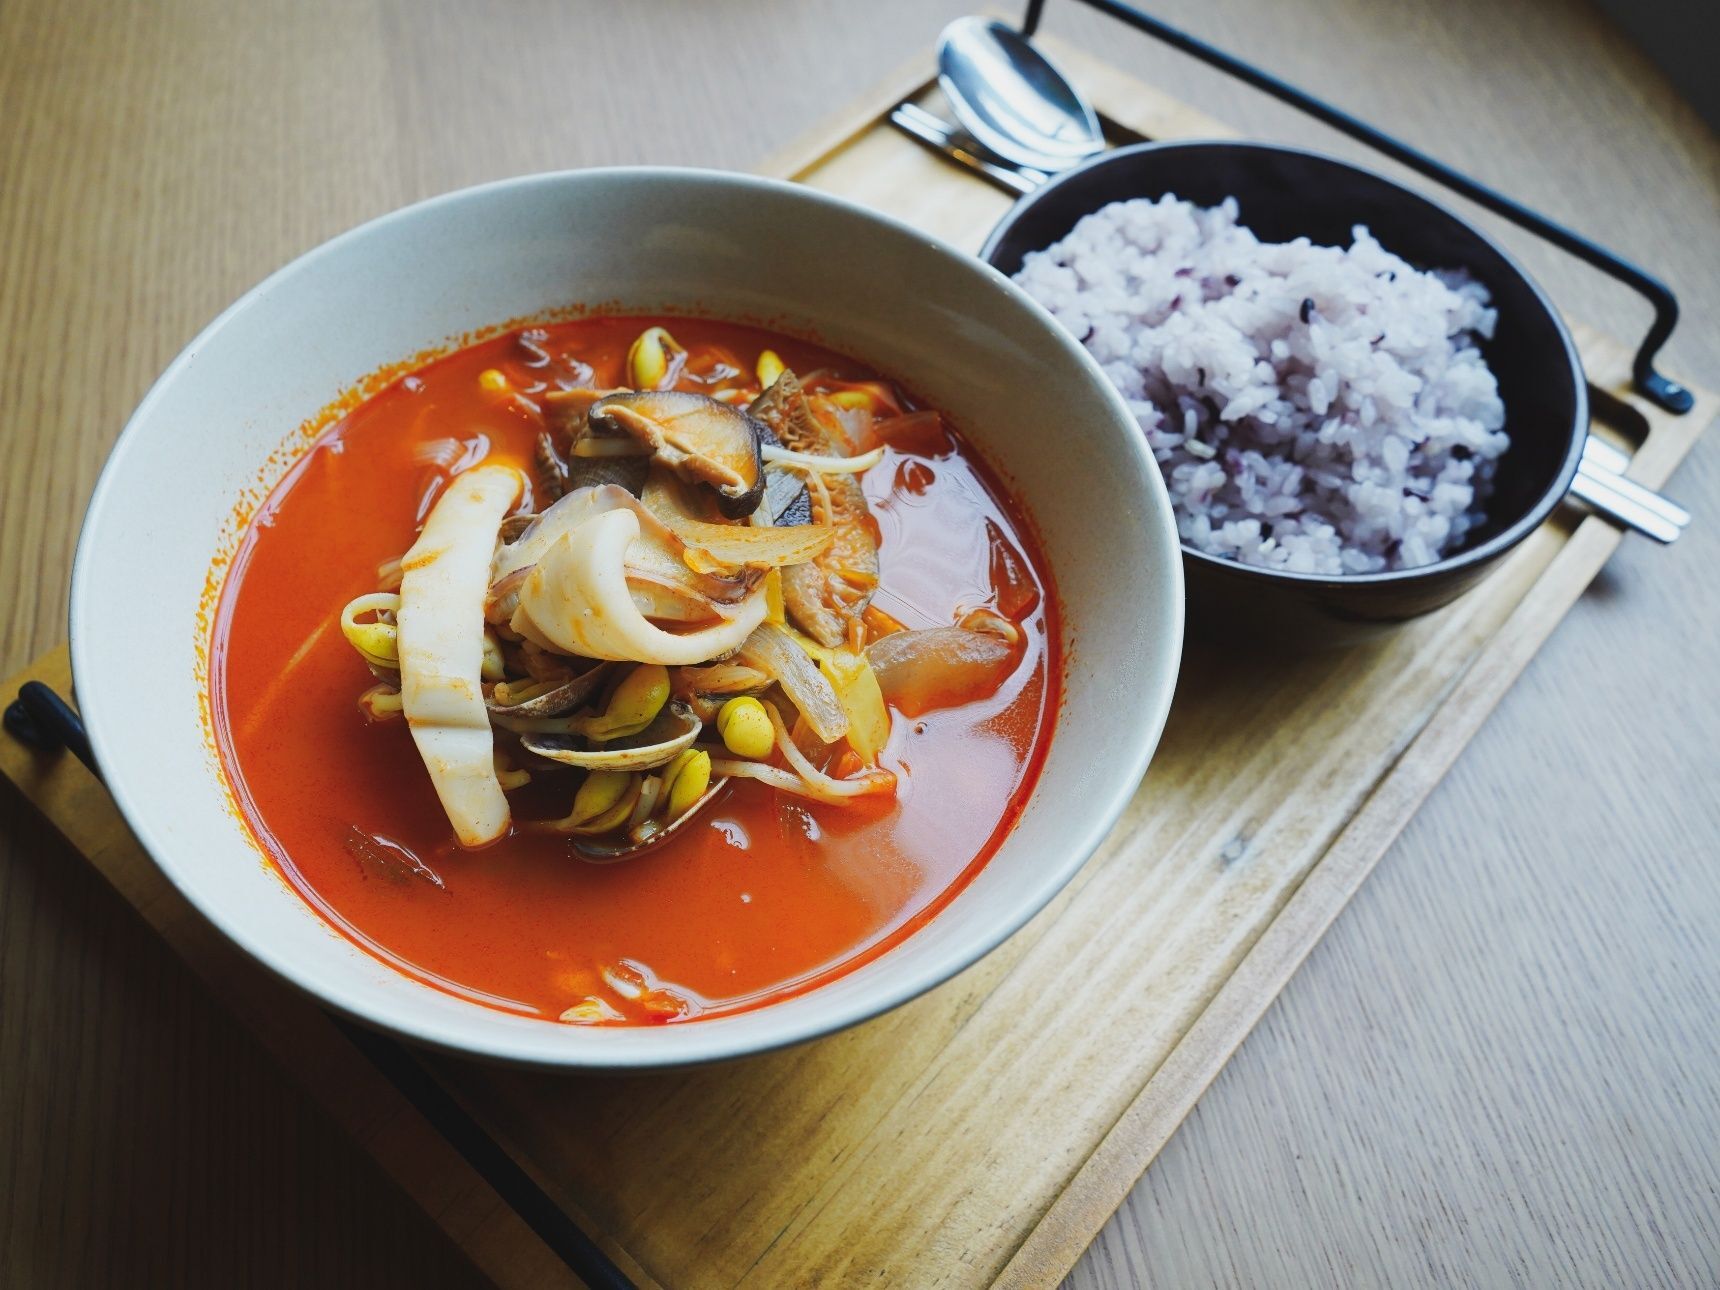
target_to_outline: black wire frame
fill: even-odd
[[[1163,22],[1124,0],[1076,0],[1250,85],[1311,116],[1523,228],[1637,292],[1653,307],[1654,317],[1633,360],[1633,383],[1642,396],[1671,413],[1682,415],[1690,410],[1695,400],[1689,390],[1655,370],[1654,359],[1675,328],[1679,314],[1678,302],[1669,287],[1651,274],[1605,248],[1357,118],[1262,69]],[[1029,0],[1020,28],[1023,36],[1032,36],[1041,23],[1046,0]]]
[[[445,1088],[404,1043],[330,1013],[338,1029],[444,1138],[590,1290],[634,1290],[634,1283]],[[3,728],[17,740],[44,753],[63,750],[76,756],[100,781],[102,777],[80,716],[55,690],[40,681],[28,681],[4,711]]]

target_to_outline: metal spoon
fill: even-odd
[[[1104,150],[1106,146],[1096,112],[1069,80],[1019,32],[999,21],[970,16],[953,22],[943,30],[938,43],[939,84],[960,122],[985,149],[1001,159],[1048,174],[1065,170]]]

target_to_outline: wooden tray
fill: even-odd
[[[0,739],[0,771],[130,900],[226,1003],[500,1285],[573,1284],[570,1271],[539,1235],[570,1217],[637,1283],[681,1286],[854,1284],[1053,1285],[1066,1273],[1375,862],[1621,539],[1606,523],[1565,513],[1544,527],[1474,593],[1378,644],[1261,671],[1248,659],[1190,649],[1169,727],[1145,785],[1102,850],[1049,908],[989,958],[930,995],[846,1034],[751,1061],[670,1076],[582,1080],[505,1070],[425,1053],[407,1075],[433,1077],[409,1102],[341,1025],[240,956],[172,890],[135,842],[98,783],[75,761]],[[975,248],[1008,199],[892,131],[880,117],[901,95],[926,88],[923,61],[765,168],[892,212],[965,247]],[[1638,447],[1631,476],[1661,485],[1720,406],[1706,391],[1690,415],[1671,418],[1628,393],[1628,350],[1607,335],[1576,329],[1591,382],[1615,396],[1608,421]],[[1225,135],[1223,126],[1067,46],[1046,42],[1116,127],[1156,138]],[[445,1139],[417,1107],[449,1094],[486,1133]],[[37,677],[66,693],[71,680],[62,648],[7,684]],[[531,1178],[561,1212],[532,1212],[522,1176]]]

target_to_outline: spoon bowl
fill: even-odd
[[[1061,172],[1104,150],[1105,143],[1096,112],[1069,80],[1019,32],[999,21],[970,17],[954,21],[943,30],[938,43],[939,84],[959,121],[980,145],[1007,162],[1049,173]]]

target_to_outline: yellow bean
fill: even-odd
[[[719,711],[717,721],[718,732],[729,751],[739,756],[759,761],[768,757],[774,745],[774,730],[761,701],[748,695],[728,700]]]
[[[478,379],[481,388],[492,393],[500,393],[509,390],[509,383],[507,377],[500,371],[496,369],[487,369],[480,374]]]
[[[688,747],[682,751],[663,767],[661,774],[662,788],[661,801],[666,804],[676,778],[691,760],[697,751]]]
[[[635,390],[649,390],[661,388],[671,383],[672,369],[678,373],[676,359],[684,357],[685,351],[663,327],[653,327],[645,330],[634,342],[628,353],[628,370],[631,383]]]
[[[762,388],[769,389],[777,380],[785,369],[785,363],[774,350],[766,349],[759,356],[756,366],[756,374]]]
[[[616,689],[601,720],[607,732],[593,737],[616,738],[639,733],[651,724],[669,700],[670,686],[667,668],[657,664],[646,664],[634,668]]]
[[[607,812],[586,824],[576,827],[573,832],[593,836],[611,832],[624,826],[632,814],[639,795],[637,789],[630,789],[628,795]]]
[[[616,811],[625,801],[632,782],[632,776],[627,771],[591,771],[580,786],[576,794],[571,815],[572,822],[577,825],[593,823],[603,816]]]
[[[401,601],[399,594],[378,592],[357,597],[343,608],[340,621],[345,638],[368,662],[386,669],[398,669],[398,652],[397,629],[394,624],[380,621],[358,622],[360,615],[398,612]]]
[[[680,755],[672,768],[675,772],[672,781],[666,781],[668,803],[667,818],[674,821],[687,812],[707,792],[711,777],[711,759],[707,752],[690,749]]]

